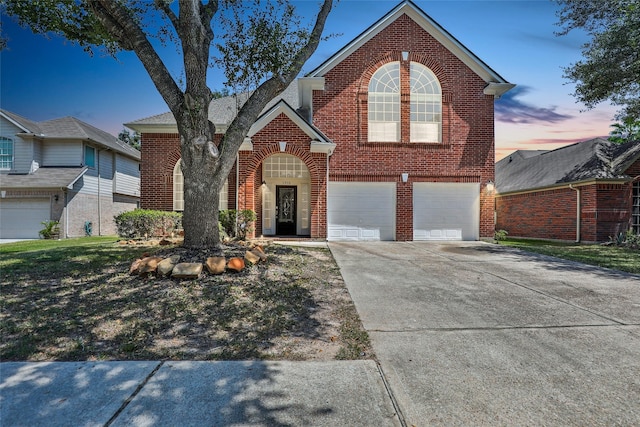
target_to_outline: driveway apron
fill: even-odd
[[[374,242],[360,243],[334,242],[330,246],[369,336],[405,425],[576,425],[640,425],[640,277],[481,242]]]

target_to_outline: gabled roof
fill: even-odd
[[[217,132],[224,133],[235,117],[237,113],[244,103],[248,100],[250,93],[246,92],[237,95],[222,97],[211,101],[208,114],[209,118],[216,126]],[[165,113],[133,121],[125,124],[125,126],[140,132],[156,132],[160,129],[166,129],[167,132],[177,132],[176,120],[171,112]],[[280,101],[283,100],[295,110],[299,108],[298,81],[296,80],[278,96],[268,103],[263,111],[265,113]]]
[[[323,76],[347,57],[386,28],[400,17],[405,14],[419,25],[491,86],[492,94],[499,96],[515,86],[509,83],[474,54],[410,0],[405,0],[394,8],[386,15],[362,33],[322,64],[308,74],[309,77],[318,77]]]
[[[2,176],[0,187],[6,189],[48,189],[71,188],[80,177],[85,174],[88,169],[85,165],[85,167],[41,167],[31,174],[6,174]]]
[[[631,178],[625,173],[632,163],[640,158],[640,142],[630,142],[620,145],[601,138],[589,140],[549,151],[531,150],[519,150],[497,162],[495,167],[496,187],[498,193],[505,193],[530,190],[558,185],[595,180],[627,180]]]
[[[84,122],[74,117],[67,117],[39,122],[32,121],[6,110],[0,110],[0,115],[22,129],[23,133],[32,134],[40,138],[67,139],[79,139],[96,143],[97,145],[105,147],[139,160],[141,157],[139,151],[110,134]]]

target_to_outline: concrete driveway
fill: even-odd
[[[426,243],[410,242],[341,243],[329,244],[365,326],[368,331],[392,396],[406,425],[459,425],[488,426],[505,425],[640,425],[640,277],[522,252],[511,248],[479,242]]]

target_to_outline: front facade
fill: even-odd
[[[41,122],[35,122],[5,110],[0,111],[0,238],[6,239],[23,238],[38,238],[44,221],[59,221],[60,237],[76,237],[88,235],[116,235],[114,216],[124,211],[131,210],[139,206],[140,188],[139,168],[140,152],[118,140],[113,136],[73,117],[69,117]]]
[[[252,209],[257,213],[256,236],[304,236],[333,240],[472,240],[492,236],[494,230],[492,182],[494,178],[494,99],[513,87],[468,50],[411,2],[403,2],[307,76],[296,81],[269,105],[250,131],[239,153],[236,166],[228,178],[220,208]],[[179,139],[173,118],[169,113],[126,124],[142,134],[142,208],[180,210],[181,184]],[[209,111],[211,119],[222,132],[233,116],[233,110],[241,99],[230,97],[212,101]]]
[[[520,237],[591,243],[604,242],[628,230],[640,235],[640,142],[630,142],[620,145],[598,138],[550,151],[518,151],[506,157],[496,164],[496,228],[505,230],[513,237]]]

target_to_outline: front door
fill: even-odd
[[[276,213],[276,235],[296,235],[296,209],[297,205],[296,198],[297,187],[293,186],[276,186],[276,205],[275,209]]]

